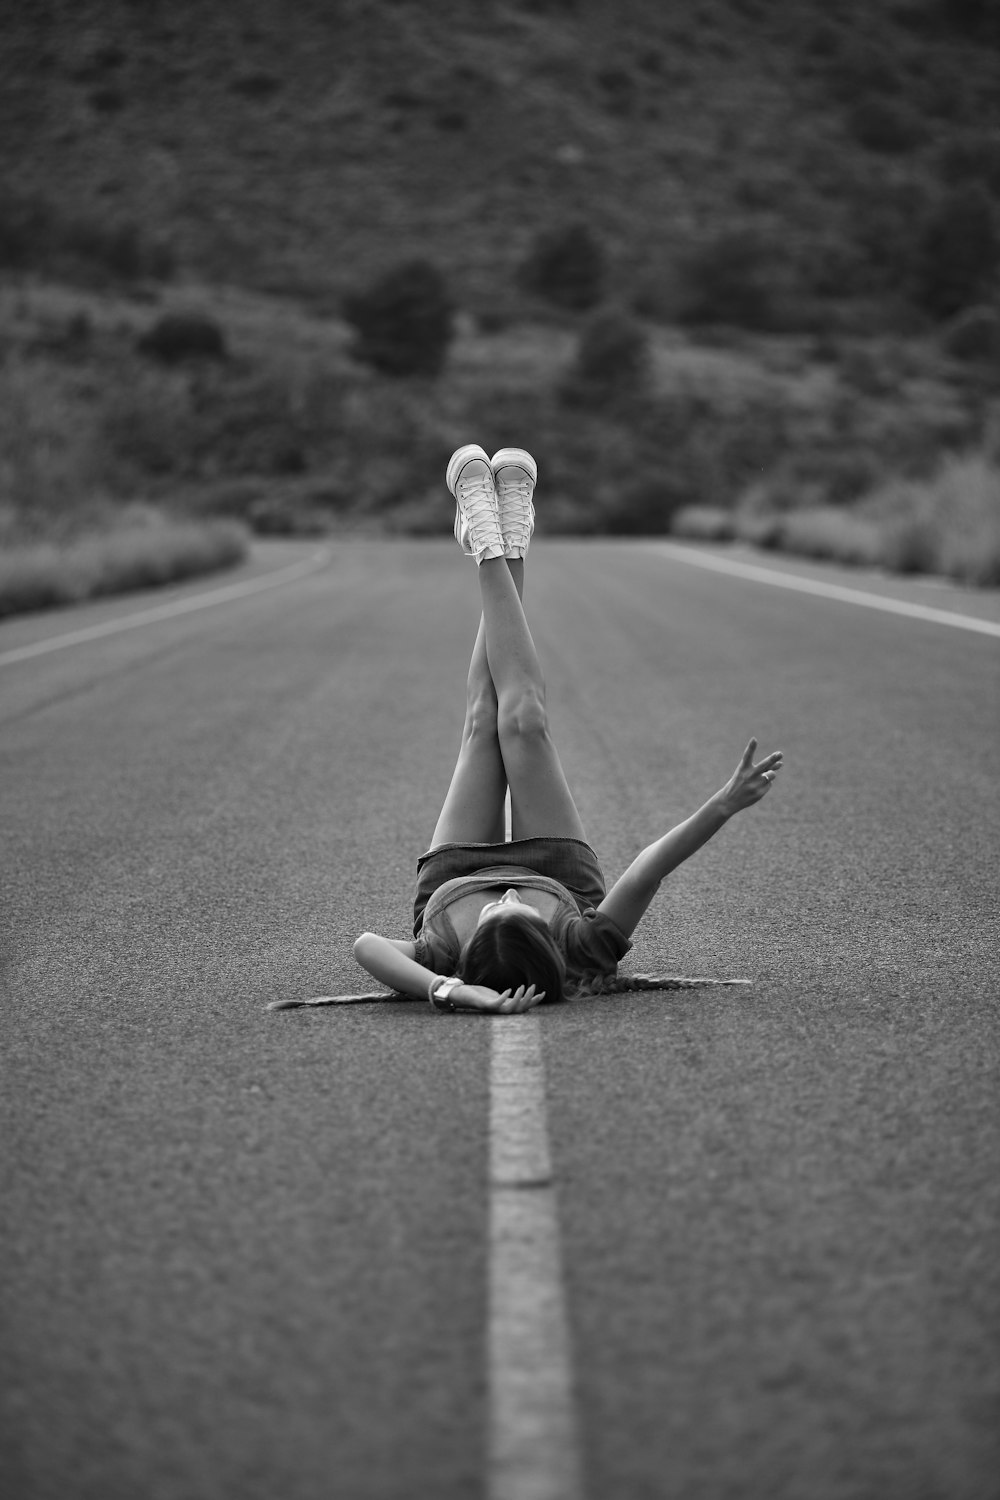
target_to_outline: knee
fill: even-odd
[[[498,733],[501,738],[514,737],[522,739],[537,739],[547,737],[549,729],[544,689],[534,685],[519,690],[502,701],[498,711]]]
[[[469,697],[466,709],[465,735],[467,739],[482,739],[487,738],[496,739],[498,735],[498,706],[495,692],[479,692]]]

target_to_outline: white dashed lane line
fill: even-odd
[[[491,1020],[489,1313],[488,1334],[490,1413],[490,1447],[488,1463],[488,1500],[580,1500],[582,1492],[568,1329],[564,1302],[555,1193],[549,1147],[539,1018],[534,1013]]]

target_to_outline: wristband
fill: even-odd
[[[447,998],[464,982],[460,977],[449,977],[435,976],[430,983],[428,991],[428,997],[433,1008],[440,1011],[454,1011],[455,1007]]]

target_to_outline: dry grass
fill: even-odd
[[[848,565],[876,566],[887,562],[884,534],[879,526],[858,516],[849,508],[817,507],[788,513],[782,519],[778,542],[781,551],[812,558],[825,559]]]
[[[736,535],[733,513],[719,507],[694,505],[683,507],[674,515],[671,530],[672,534],[684,539],[717,542],[732,541]]]
[[[929,567],[985,581],[995,577],[991,479],[937,469],[942,453],[975,448],[999,403],[995,359],[937,335],[924,282],[996,300],[953,235],[928,259],[927,222],[939,221],[946,188],[965,183],[1000,216],[1000,121],[991,50],[961,22],[962,7],[931,4],[939,23],[923,31],[906,20],[913,6],[775,6],[731,0],[681,7],[623,0],[610,30],[602,7],[533,2],[474,9],[446,0],[394,5],[388,32],[367,3],[289,8],[273,0],[207,13],[182,0],[138,29],[123,8],[56,0],[44,29],[30,6],[10,20],[10,117],[33,127],[0,132],[0,411],[0,525],[39,597],[83,597],[142,572],[135,560],[114,566],[106,518],[139,494],[176,515],[235,518],[269,533],[331,529],[448,534],[441,474],[450,449],[465,441],[530,446],[545,478],[539,528],[572,533],[729,535],[846,560],[867,560],[877,539],[890,567]],[[443,271],[459,328],[440,379],[388,380],[351,363],[341,299],[405,257],[426,256]],[[605,390],[566,391],[582,332],[581,316],[526,290],[517,271],[545,232],[579,220],[582,204],[605,265],[601,307],[636,317],[649,346],[628,392],[605,360]],[[137,342],[162,313],[195,311],[217,320],[229,358],[165,367],[141,355]]]
[[[475,439],[490,449],[517,441],[535,452],[541,471],[539,530],[551,534],[681,534],[706,540],[730,538],[843,561],[972,573],[957,540],[942,562],[954,499],[944,505],[937,523],[913,521],[916,492],[933,478],[942,453],[1000,423],[1000,402],[978,371],[958,370],[931,339],[825,341],[772,335],[743,336],[736,343],[708,345],[682,333],[642,325],[652,355],[639,387],[581,406],[566,399],[566,375],[574,369],[580,331],[528,322],[485,332],[463,314],[450,361],[438,379],[389,379],[353,364],[340,323],[306,316],[283,300],[188,287],[165,293],[153,308],[116,297],[38,286],[0,299],[0,324],[9,352],[0,376],[0,511],[7,505],[9,541],[67,544],[96,529],[137,494],[178,516],[235,519],[262,533],[316,534],[329,529],[446,536],[450,512],[442,481],[447,456],[459,443]],[[231,353],[227,360],[164,367],[139,352],[141,333],[166,308],[195,307],[216,317]],[[862,498],[902,484],[898,517],[862,509]],[[70,336],[86,317],[85,340]]]
[[[102,596],[158,586],[234,565],[244,559],[248,550],[247,534],[241,525],[224,519],[204,522],[171,520],[147,508],[130,513],[109,529],[62,544],[45,542],[7,547],[0,556],[0,616],[69,604]]]
[[[676,536],[703,541],[740,540],[792,554],[850,565],[882,567],[894,573],[930,573],[978,586],[1000,586],[1000,467],[986,451],[947,457],[930,476],[921,481],[893,478],[852,506],[817,505],[766,513],[756,495],[735,511],[703,506],[684,507],[674,517],[672,531]]]
[[[922,482],[893,481],[873,493],[858,507],[867,524],[877,526],[883,538],[883,563],[897,572],[933,572],[978,586],[1000,586],[1000,467],[985,454],[975,453],[947,458],[934,475]]]

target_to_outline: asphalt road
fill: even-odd
[[[4,654],[145,608],[136,598],[9,622],[0,629],[0,785],[2,908],[0,1491],[7,1500],[356,1500],[486,1494],[486,1281],[489,1021],[400,1004],[268,1012],[271,1000],[369,987],[350,954],[361,929],[406,935],[414,863],[430,836],[458,743],[465,669],[478,615],[474,571],[450,543],[337,544],[327,566],[280,586],[15,661]],[[704,572],[643,543],[537,542],[525,600],[548,679],[553,727],[589,833],[609,876],[723,782],[751,733],[787,756],[777,789],[672,878],[622,967],[753,979],[749,988],[598,997],[540,1013],[581,1461],[588,1500],[992,1500],[1000,1491],[1000,1127],[998,1056],[1000,641]],[[897,582],[871,588],[962,609],[960,592]],[[272,547],[250,569],[267,571],[312,549]],[[217,588],[205,581],[151,602]]]

